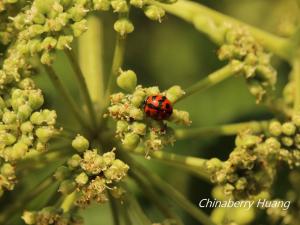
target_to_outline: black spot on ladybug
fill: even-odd
[[[168,109],[170,108],[170,104],[167,103],[166,106],[167,110]]]

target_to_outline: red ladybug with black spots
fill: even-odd
[[[156,95],[152,96],[148,96],[145,101],[144,104],[144,111],[148,117],[150,117],[156,120],[163,120],[168,119],[171,115],[173,111],[172,105],[170,101],[164,96],[160,95]]]

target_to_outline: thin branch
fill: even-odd
[[[222,44],[222,36],[223,30],[219,26],[225,24],[225,23],[240,26],[246,27],[257,40],[260,44],[270,51],[288,61],[292,60],[291,59],[291,51],[293,51],[291,44],[288,39],[280,37],[244,23],[237,20],[229,16],[223,14],[200,4],[195,2],[184,0],[180,0],[174,4],[164,4],[151,0],[147,0],[153,4],[159,5],[165,9],[166,11],[179,17],[190,23],[194,24],[198,30],[207,34],[212,40],[218,44]],[[201,23],[199,24],[199,18],[201,18]]]
[[[120,222],[119,213],[118,206],[116,201],[112,196],[109,190],[108,193],[110,205],[111,210],[112,214],[112,218],[114,222],[114,225],[118,225],[122,224]]]
[[[250,129],[252,132],[257,133],[267,130],[268,125],[270,121],[252,121],[250,122],[246,122],[229,124],[216,126],[206,127],[195,128],[183,129],[176,129],[175,131],[175,135],[177,140],[191,139],[195,138],[213,136],[222,136],[220,135],[228,136],[235,135],[241,131],[243,130]]]
[[[236,63],[231,63],[212,73],[203,79],[197,82],[193,85],[185,90],[185,94],[181,98],[176,101],[177,102],[197,92],[203,91],[227,79],[232,76],[237,74],[242,68],[243,63],[238,62],[234,62]]]
[[[155,151],[150,154],[150,157],[154,159],[158,160],[164,163],[183,169],[196,175],[202,179],[208,181],[210,180],[210,175],[207,171],[206,164],[207,160],[195,157],[189,156],[182,156],[177,154],[165,152],[166,151]],[[145,156],[145,152],[143,148],[137,148],[133,150],[125,150],[131,153],[143,156]]]
[[[184,210],[192,216],[198,221],[202,224],[207,225],[215,225],[215,223],[201,210],[197,207],[195,206],[178,191],[169,184],[166,182],[161,178],[155,174],[150,172],[142,166],[138,164],[130,158],[131,164],[130,164],[132,168],[133,168],[144,177],[148,177],[147,178],[151,184],[160,190],[171,199],[175,202]]]
[[[150,187],[152,186],[141,177],[133,170],[131,171],[130,171],[132,176],[136,182],[140,187],[141,190],[149,200],[153,202],[166,218],[175,220],[177,225],[183,225],[183,223],[179,217],[168,207],[159,194]]]
[[[70,107],[69,108],[82,127],[87,130],[89,130],[89,128],[87,125],[85,120],[82,115],[84,114],[80,111],[78,106],[73,99],[69,93],[65,88],[59,77],[56,73],[51,66],[44,65],[45,70],[47,73],[53,85],[59,92],[64,99],[66,104]]]
[[[71,50],[66,49],[65,51],[64,51],[67,56],[69,60],[72,65],[72,69],[74,70],[76,79],[79,86],[79,89],[84,100],[86,104],[89,114],[91,121],[91,125],[92,125],[94,130],[97,130],[97,123],[96,114],[93,105],[88,89],[85,78],[79,65],[76,59],[76,58]]]

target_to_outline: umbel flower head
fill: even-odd
[[[224,44],[219,48],[218,55],[220,60],[238,60],[244,63],[242,72],[246,79],[251,93],[253,95],[256,97],[257,102],[265,101],[268,93],[273,90],[277,79],[277,75],[276,70],[272,67],[271,62],[271,55],[265,52],[263,48],[251,35],[247,30],[241,27],[228,27],[224,33]]]
[[[55,178],[60,181],[60,185],[59,190],[63,195],[67,195],[75,191],[77,193],[76,206],[85,207],[93,201],[100,203],[105,203],[108,199],[107,194],[107,190],[111,190],[113,197],[121,197],[123,191],[116,184],[126,177],[129,166],[122,161],[116,158],[115,149],[100,155],[97,149],[90,149],[88,140],[79,134],[72,142],[72,146],[78,153],[73,155],[67,162],[66,165],[58,168],[54,175]]]
[[[83,225],[83,220],[78,214],[73,212],[69,213],[65,213],[61,208],[51,207],[46,207],[39,211],[25,211],[23,214],[22,218],[26,224],[31,225],[48,225],[52,224],[59,225]]]
[[[275,177],[278,163],[283,162],[287,164],[290,168],[299,167],[300,165],[300,124],[299,115],[296,114],[291,121],[282,123],[278,121],[271,121],[268,128],[268,132],[265,136],[253,134],[248,130],[239,134],[236,139],[236,147],[231,153],[227,161],[222,162],[217,159],[212,159],[207,162],[207,168],[212,170],[212,181],[223,185],[228,195],[233,195],[236,199],[245,198],[250,198],[257,195],[263,191],[267,191],[271,186]]]
[[[108,115],[117,121],[116,126],[116,137],[120,139],[124,148],[133,150],[139,145],[145,148],[146,153],[153,151],[161,150],[165,146],[169,144],[173,144],[175,141],[174,133],[172,128],[168,126],[168,122],[185,125],[190,125],[191,121],[190,121],[188,112],[174,109],[172,114],[166,121],[160,120],[156,120],[148,116],[144,111],[145,101],[148,96],[164,96],[173,103],[182,96],[184,95],[184,91],[178,86],[174,86],[165,91],[161,92],[157,86],[145,88],[140,85],[137,85],[137,81],[136,74],[131,70],[127,71],[121,71],[121,72],[117,80],[117,85],[127,93],[119,92],[111,95],[111,104],[108,110]]]

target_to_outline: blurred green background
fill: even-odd
[[[184,89],[222,66],[224,62],[218,61],[216,54],[218,47],[202,34],[195,30],[193,26],[171,15],[167,15],[161,23],[153,22],[144,17],[141,10],[132,10],[131,19],[135,26],[135,31],[127,37],[126,55],[123,69],[133,69],[138,75],[139,83],[145,86],[158,86],[163,90],[173,85],[181,85]],[[197,127],[268,118],[272,117],[265,106],[255,105],[255,100],[249,93],[243,77],[234,77],[206,91],[191,96],[178,104],[178,108],[189,112],[193,122],[191,127]],[[297,9],[295,0],[208,0],[199,2],[217,10],[251,24],[283,36],[289,34],[290,30],[281,24],[287,23],[293,25],[297,19]],[[140,157],[140,161],[154,172],[159,174],[197,205],[200,199],[210,197],[211,185],[175,168],[152,161],[147,161]],[[202,138],[177,142],[174,147],[166,150],[180,154],[198,156],[206,158],[215,157],[225,159],[234,146],[234,137],[217,137],[213,138]],[[57,109],[60,123],[75,130],[73,120],[57,93],[46,76],[43,74],[36,77],[39,85],[44,91],[48,107]],[[104,45],[103,54],[105,74],[109,72],[110,68],[115,36],[112,25],[117,17],[110,12],[98,15],[104,26]],[[108,204],[101,206],[92,206],[82,212],[87,225],[108,225],[112,224],[111,216]],[[64,55],[59,54],[54,67],[77,99],[77,86],[71,75],[72,71]],[[278,70],[278,94],[286,81],[290,67],[279,59],[274,56],[273,63]],[[138,194],[143,207],[154,221],[160,222],[159,213],[147,200],[140,189],[133,187],[134,191]],[[199,224],[180,210],[175,208],[184,219],[185,224],[192,225]]]

